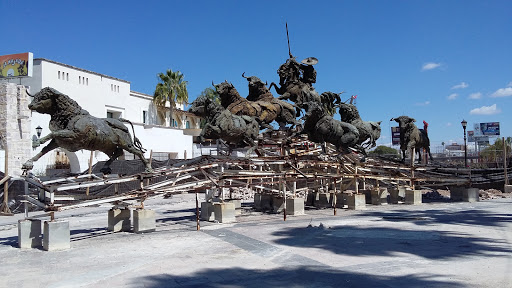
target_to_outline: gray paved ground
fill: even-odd
[[[512,198],[473,203],[430,203],[417,206],[401,205],[372,206],[364,211],[338,210],[338,216],[332,216],[332,210],[308,210],[307,215],[290,217],[284,222],[281,215],[271,215],[247,211],[233,224],[202,223],[201,232],[195,231],[195,203],[193,195],[178,195],[170,199],[147,200],[146,208],[157,210],[157,232],[147,234],[111,233],[106,231],[108,207],[85,208],[57,214],[58,219],[69,219],[72,239],[70,251],[50,252],[34,249],[22,250],[17,247],[17,220],[20,216],[0,218],[0,257],[2,265],[0,287],[271,287],[512,287]]]

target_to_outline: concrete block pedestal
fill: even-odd
[[[453,187],[450,187],[450,198],[452,201],[473,202],[478,202],[479,200],[479,189],[477,188],[454,187]]]
[[[43,238],[43,249],[47,251],[53,251],[70,249],[70,233],[69,222],[61,220],[59,221],[44,221]]]
[[[213,221],[215,220],[213,203],[211,202],[202,202],[201,205],[200,215],[200,219],[204,221]]]
[[[107,229],[108,231],[119,232],[123,231],[128,233],[131,229],[131,214],[129,209],[112,209],[108,211],[108,225]]]
[[[331,194],[329,193],[316,193],[315,201],[314,202],[314,206],[317,208],[326,208],[331,207]]]
[[[361,210],[365,209],[366,203],[365,195],[363,194],[354,194],[350,195],[347,195],[347,203],[348,209],[355,210]]]
[[[304,204],[305,202],[303,198],[294,198],[292,199],[287,199],[286,202],[286,214],[289,215],[304,215]]]
[[[27,220],[18,220],[18,247],[23,249],[28,248],[37,248],[42,246],[42,221],[37,219],[33,220],[25,219]]]
[[[272,195],[272,212],[275,213],[279,213],[283,212],[284,206],[284,198],[281,196]]]
[[[389,193],[388,192],[387,188],[376,188],[371,190],[371,204],[374,205],[378,205],[387,204],[387,197]]]
[[[133,219],[134,233],[141,233],[154,232],[156,229],[156,222],[155,211],[153,210],[141,209],[139,210],[134,210],[133,213]]]
[[[254,196],[254,207],[256,211],[260,211],[262,208],[262,194],[258,193],[255,193]]]
[[[389,203],[392,204],[398,204],[400,198],[399,195],[399,190],[396,188],[392,188],[388,190],[389,192],[390,199]]]
[[[512,185],[504,185],[504,192],[507,193],[512,193]]]
[[[227,201],[225,202],[234,203],[235,207],[235,215],[237,216],[241,215],[241,201],[243,200],[239,199],[227,199],[229,200],[225,200]]]
[[[405,197],[405,204],[414,205],[422,204],[422,194],[421,190],[406,190]]]
[[[220,223],[227,223],[236,222],[235,215],[235,204],[233,203],[214,203],[213,208],[214,206],[214,214],[215,220],[219,222]]]
[[[359,192],[360,193],[364,195],[365,197],[365,203],[368,204],[372,204],[371,194],[371,190],[369,189],[360,189]]]

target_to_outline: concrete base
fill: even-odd
[[[343,208],[346,202],[347,193],[337,193],[336,196],[336,208]]]
[[[236,221],[235,216],[235,204],[233,203],[216,203],[212,206],[214,207],[214,212],[215,220],[219,222],[220,223],[229,223],[234,222]]]
[[[371,198],[371,190],[369,189],[360,189],[359,192],[360,193],[364,195],[365,197],[365,202],[366,204],[370,204],[372,203]]]
[[[388,188],[389,196],[389,203],[392,204],[398,204],[398,203],[400,199],[399,194],[399,190],[396,188],[390,188],[389,190]]]
[[[371,204],[374,205],[378,205],[387,204],[387,197],[389,194],[387,188],[376,188],[371,190]]]
[[[316,194],[315,192],[308,192],[306,198],[306,203],[304,203],[308,206],[313,206],[315,202]]]
[[[354,194],[352,195],[347,195],[347,203],[348,209],[355,210],[360,210],[365,209],[366,203],[364,194]]]
[[[268,194],[261,194],[261,206],[260,210],[263,211],[268,211],[272,210],[273,206],[272,205],[272,195]]]
[[[261,198],[262,200],[262,194],[258,193],[255,193],[254,196],[254,207],[256,211],[260,211],[262,207]]]
[[[131,229],[131,214],[129,209],[112,209],[108,211],[108,225],[107,230],[109,231],[118,232],[122,231],[129,232]]]
[[[275,213],[279,213],[283,212],[284,207],[284,198],[281,196],[277,196],[273,195],[272,198],[272,212]]]
[[[317,208],[327,208],[332,206],[331,203],[331,193],[316,193],[315,201],[314,202],[314,206]]]
[[[70,234],[69,221],[44,221],[43,238],[43,249],[47,251],[65,250],[70,248]]]
[[[407,191],[411,191],[413,190],[406,186],[398,186],[398,196],[402,198],[403,199],[405,198],[406,192]]]
[[[303,198],[295,198],[293,199],[287,199],[286,202],[286,214],[289,215],[304,215],[304,203],[305,203]]]
[[[214,212],[213,204],[210,202],[202,202],[201,205],[200,215],[200,219],[204,221],[215,221]]]
[[[26,248],[37,248],[42,246],[42,225],[41,220],[34,219],[36,220],[18,220],[18,247],[23,249]]]
[[[479,200],[479,189],[477,188],[468,188],[457,186],[455,187],[450,187],[450,198],[452,201],[473,202],[478,202]]]
[[[224,202],[234,203],[235,207],[235,215],[237,216],[241,215],[241,199],[229,199]]]
[[[504,192],[507,193],[512,193],[512,185],[504,185]]]
[[[133,222],[134,230],[133,228],[134,233],[141,233],[154,232],[156,229],[156,222],[155,211],[153,210],[142,209],[140,210],[134,210],[133,213]]]
[[[405,199],[405,204],[415,205],[422,204],[422,194],[421,190],[406,190]]]

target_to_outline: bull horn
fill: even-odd
[[[29,93],[27,89],[26,91],[27,95],[31,97],[35,97]]]
[[[247,79],[249,78],[244,76],[245,72],[243,72],[242,75],[242,77]]]
[[[268,86],[268,81],[266,81],[265,84],[265,86]]]
[[[215,85],[213,81],[212,79],[212,86],[216,86]]]

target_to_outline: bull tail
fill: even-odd
[[[140,141],[135,135],[133,124],[128,120],[123,118],[119,118],[120,121],[123,122],[129,123],[131,125],[134,139],[133,138],[134,146],[142,152],[145,153],[146,151],[147,150],[143,148],[141,143]]]

